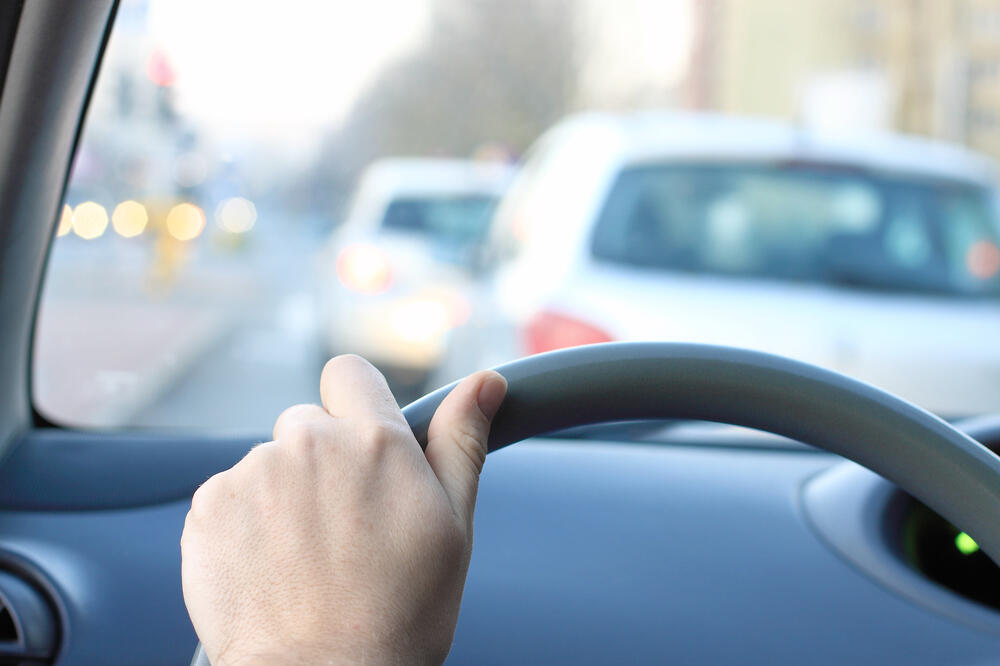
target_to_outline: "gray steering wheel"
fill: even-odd
[[[812,365],[769,354],[711,345],[645,342],[600,344],[562,350],[521,359],[495,368],[509,380],[508,394],[493,422],[488,447],[490,452],[529,437],[569,427],[612,421],[668,418],[705,420],[749,427],[796,439],[844,456],[886,477],[972,536],[993,561],[1000,564],[1000,457],[934,415],[873,386]],[[419,443],[425,447],[429,419],[454,384],[437,390],[405,407],[403,411]]]
[[[494,451],[523,439],[574,426],[614,421],[649,419],[696,419],[749,427],[796,439],[844,456],[884,476],[972,536],[989,557],[1000,565],[1000,457],[932,414],[875,387],[828,370],[770,354],[708,345],[669,343],[609,343],[567,349],[521,359],[495,368],[508,380],[508,394],[493,422],[487,450]],[[420,446],[426,447],[428,426],[435,411],[455,383],[430,393],[402,409]],[[193,664],[208,664],[199,644]]]

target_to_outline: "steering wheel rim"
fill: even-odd
[[[490,452],[527,438],[570,427],[611,421],[672,418],[704,420],[749,427],[800,440],[848,458],[889,479],[973,537],[989,557],[1000,565],[1000,457],[933,414],[874,386],[816,366],[767,353],[711,345],[653,342],[592,344],[523,358],[494,368],[508,380],[508,394],[493,421],[488,447]],[[450,384],[419,399],[402,409],[420,446],[426,447],[427,429],[436,408],[456,384]]]

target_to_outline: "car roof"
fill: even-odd
[[[570,116],[548,132],[554,143],[593,141],[612,153],[619,163],[630,164],[661,160],[665,158],[793,161],[812,162],[933,177],[971,181],[990,186],[995,185],[995,165],[989,158],[954,144],[884,131],[856,131],[824,129],[769,119],[713,113],[669,111],[645,111],[630,113],[584,113]]]
[[[494,161],[480,161],[442,158],[426,158],[392,157],[378,160],[369,165],[360,179],[359,190],[370,196],[382,198],[408,194],[474,194],[478,193],[500,196],[513,176],[514,168],[507,164]]]

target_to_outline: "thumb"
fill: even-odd
[[[437,409],[429,425],[426,453],[427,460],[446,492],[456,513],[470,525],[475,505],[479,476],[485,459],[491,422],[506,395],[507,381],[495,371],[481,371],[469,376],[453,389]]]

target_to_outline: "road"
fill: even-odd
[[[314,270],[310,261],[316,241],[308,239],[281,247],[263,247],[255,254],[192,263],[166,285],[150,283],[148,256],[117,253],[113,247],[95,251],[81,243],[55,247],[37,324],[33,376],[33,398],[40,412],[55,423],[83,428],[213,432],[267,438],[277,415],[291,404],[319,401],[319,376],[324,360],[318,344]],[[400,388],[398,398],[403,404],[419,396],[411,389]]]
[[[308,302],[302,293],[288,296],[276,312],[262,312],[248,319],[218,339],[180,376],[147,407],[130,419],[126,425],[162,429],[195,429],[268,438],[275,419],[281,411],[292,404],[319,401],[319,375],[322,362],[308,318]]]
[[[45,300],[40,312],[35,342],[34,397],[39,410],[56,422],[77,426],[107,428],[125,425],[132,416],[157,400],[162,393],[204,355],[215,340],[222,338],[234,323],[227,313],[207,308],[181,304],[128,302],[109,300]]]
[[[103,238],[91,243],[70,237],[57,239],[51,258],[36,331],[33,376],[33,398],[40,412],[55,423],[88,428],[139,428],[212,431],[266,436],[278,412],[292,403],[318,400],[319,354],[316,350],[312,258],[319,241],[315,235],[282,236],[274,233],[238,250],[214,249],[206,238],[167,279],[155,272],[155,245],[133,243],[117,238]]]

